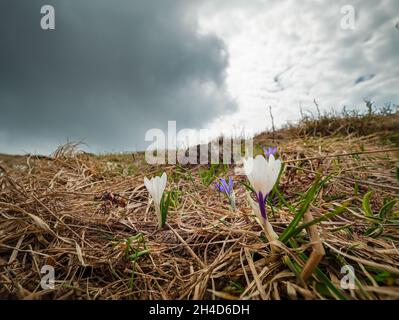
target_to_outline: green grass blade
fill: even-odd
[[[295,217],[289,225],[280,236],[279,239],[281,242],[285,243],[289,240],[290,236],[294,231],[297,227],[302,218],[309,208],[311,204],[316,197],[319,191],[322,187],[330,178],[330,176],[326,177],[322,181],[318,175],[312,185],[306,193],[303,199],[301,206],[297,211]]]
[[[382,208],[381,208],[379,212],[379,216],[381,219],[385,219],[388,214],[390,213],[397,202],[397,200],[391,200],[384,204]]]
[[[171,202],[171,192],[169,192],[168,191],[167,196],[165,201],[165,193],[162,197],[160,206],[161,214],[161,221],[162,227],[164,227],[166,222],[168,210]]]
[[[290,211],[292,213],[295,215],[296,213],[296,209],[287,202],[281,193],[277,188],[275,191],[279,199],[283,205],[285,205]]]
[[[327,276],[320,268],[316,267],[315,269],[315,273],[316,277],[330,289],[330,291],[334,293],[339,299],[343,300],[347,300],[347,297],[343,294],[341,290],[336,287]],[[289,243],[292,248],[298,248],[298,246],[296,242],[292,239],[288,241],[290,242]],[[303,253],[299,253],[300,258],[304,261],[307,261],[308,259],[307,255]]]
[[[374,217],[370,204],[370,200],[372,193],[372,191],[368,191],[364,196],[362,201],[362,205],[363,211],[366,217],[373,218],[375,218]]]
[[[247,191],[255,193],[255,191],[249,183],[243,182],[241,180],[240,184],[242,184],[247,190]]]
[[[345,211],[349,204],[350,203],[346,203],[341,206],[339,206],[333,211],[326,214],[307,223],[304,223],[297,227],[292,233],[287,236],[289,238],[293,237],[300,233],[302,230],[320,222],[328,220],[335,216],[340,214]]]

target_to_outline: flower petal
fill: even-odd
[[[233,181],[232,177],[229,177],[229,192],[230,194],[233,190]]]
[[[258,203],[252,199],[249,193],[247,191],[247,196],[248,202],[249,202],[252,209],[256,216],[259,221],[259,223],[262,223],[263,219],[260,211]]]
[[[148,191],[151,196],[152,196],[153,192],[152,183],[153,182],[146,177],[144,177],[144,184]]]
[[[253,187],[257,193],[261,191],[264,195],[268,193],[266,189],[267,183],[268,162],[267,161],[262,155],[258,155],[254,160],[254,165],[252,175],[252,179],[251,183]]]
[[[162,195],[166,187],[167,181],[167,176],[166,172],[164,172],[161,177],[160,180],[161,180],[160,187],[160,191],[161,195]]]

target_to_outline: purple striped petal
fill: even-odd
[[[262,192],[259,192],[257,195],[257,199],[259,204],[260,210],[262,217],[266,222],[267,219],[266,208],[265,204],[266,204],[267,195],[265,196],[263,196]]]

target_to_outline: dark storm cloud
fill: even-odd
[[[48,152],[57,144],[68,139],[84,139],[94,151],[128,150],[145,147],[144,139],[145,131],[153,127],[164,128],[169,120],[176,120],[179,127],[199,127],[213,117],[234,110],[235,105],[226,94],[224,80],[228,59],[224,43],[214,35],[198,34],[194,4],[186,1],[78,0],[59,1],[13,0],[1,0],[0,8],[0,152],[12,152],[31,151]],[[43,31],[40,27],[40,7],[45,4],[54,5],[56,17],[56,31]]]

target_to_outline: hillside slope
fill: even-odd
[[[255,138],[255,153],[261,153],[263,146],[278,145],[278,155],[286,165],[277,192],[273,193],[267,206],[269,220],[280,236],[304,205],[308,204],[326,253],[316,271],[305,284],[299,274],[311,251],[308,235],[303,229],[285,243],[278,252],[272,252],[249,207],[245,188],[241,183],[247,178],[234,175],[232,165],[186,167],[170,165],[152,166],[146,164],[142,154],[94,156],[78,152],[71,146],[63,146],[51,157],[19,156],[0,156],[0,298],[23,299],[249,299],[399,299],[399,208],[397,203],[399,192],[398,114],[353,121],[334,119],[305,122],[276,132],[263,133]],[[168,174],[167,190],[173,195],[166,229],[158,230],[156,217],[142,178],[163,172]],[[232,210],[222,195],[215,191],[213,181],[218,177],[233,176],[237,210]],[[42,289],[40,269],[45,264],[55,268],[55,289]],[[354,291],[341,288],[341,268],[346,265],[352,266],[356,277]],[[316,183],[319,192],[306,193]]]

